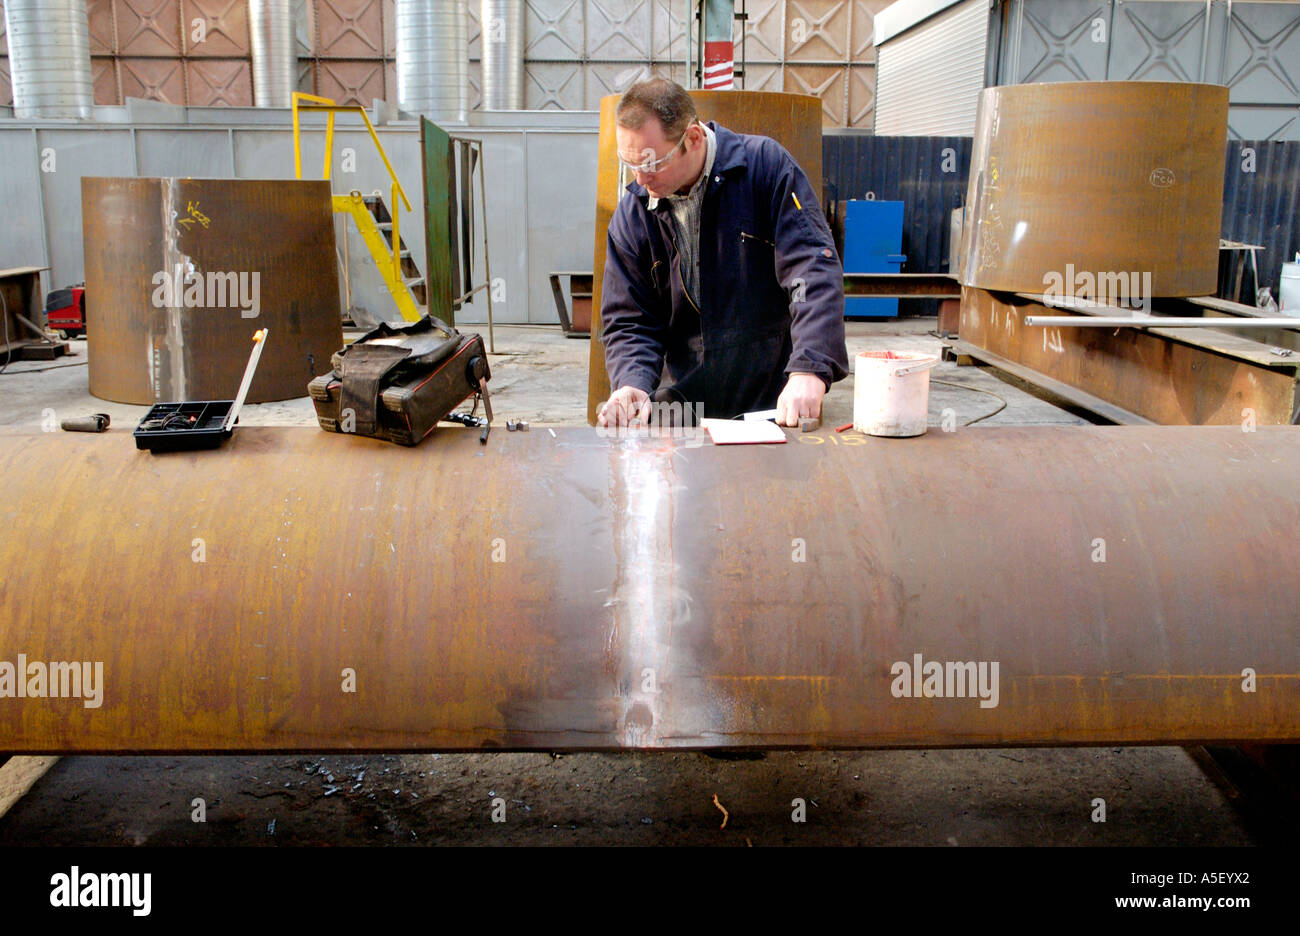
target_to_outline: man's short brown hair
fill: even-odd
[[[647,117],[653,116],[659,121],[668,140],[680,138],[697,118],[697,113],[692,99],[684,88],[671,80],[660,78],[652,78],[634,84],[625,91],[616,109],[616,123],[630,130],[640,129]]]

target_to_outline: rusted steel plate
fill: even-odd
[[[692,447],[682,440],[603,440],[590,428],[494,434],[484,448],[474,432],[446,429],[415,450],[304,429],[243,428],[219,451],[154,457],[134,450],[126,430],[89,435],[0,434],[0,468],[18,495],[0,505],[0,660],[103,662],[97,708],[80,698],[14,698],[0,661],[0,749],[12,752],[540,749],[806,748],[1300,740],[1300,642],[1295,640],[1299,428],[991,427],[901,440],[793,432],[785,446]],[[940,684],[911,681],[917,658],[943,666]],[[1254,692],[1243,692],[1243,669],[1254,670]]]
[[[967,195],[970,217],[964,228],[963,285],[1015,292],[1044,293],[1049,273],[1073,279],[1066,269],[1092,274],[1129,272],[1150,273],[1150,296],[1196,296],[1216,291],[1227,131],[1228,87],[1197,83],[1107,81],[1042,83],[988,88],[981,93]]]
[[[717,122],[735,132],[770,136],[782,144],[791,154],[809,179],[814,191],[821,192],[822,166],[822,128],[820,99],[807,95],[750,91],[699,91],[690,92],[700,120]],[[604,345],[600,342],[602,289],[608,226],[622,193],[617,153],[615,113],[621,95],[615,94],[601,98],[593,271],[593,285],[588,397],[588,423],[595,426],[598,406],[607,399],[611,389],[605,364]]]
[[[1050,308],[1027,297],[964,287],[958,334],[962,340],[1162,425],[1241,425],[1248,409],[1253,410],[1256,425],[1290,425],[1296,403],[1296,373],[1300,362],[1273,353],[1255,341],[1215,331],[1202,331],[1193,335],[1177,329],[1080,329],[1024,325],[1025,315],[1069,315],[1071,310]]]
[[[247,399],[257,403],[305,396],[309,380],[330,370],[330,356],[343,345],[330,183],[318,181],[85,177],[82,184],[90,393],[102,399],[146,405],[159,401],[232,399],[238,389],[256,328],[270,328],[269,340]]]
[[[925,273],[844,273],[844,294],[848,296],[960,298],[961,288],[956,278],[947,274]]]

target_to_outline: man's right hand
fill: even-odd
[[[597,422],[599,427],[616,427],[629,425],[636,419],[643,423],[647,423],[651,413],[650,397],[646,391],[632,386],[625,386],[614,392],[611,396],[598,410]]]

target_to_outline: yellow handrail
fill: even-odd
[[[302,180],[302,168],[299,111],[321,111],[327,113],[326,139],[324,158],[323,178],[328,181],[331,176],[333,135],[335,114],[341,112],[356,112],[360,114],[392,181],[390,200],[393,204],[392,219],[392,250],[393,278],[401,282],[400,245],[400,207],[396,202],[399,197],[407,212],[411,207],[406,194],[376,133],[365,108],[358,104],[340,105],[331,99],[302,92],[293,92],[292,97],[292,119],[296,178]]]

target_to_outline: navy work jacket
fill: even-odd
[[[613,390],[630,385],[652,393],[663,383],[683,403],[702,403],[704,416],[730,418],[742,412],[774,408],[789,372],[808,372],[820,376],[827,387],[847,374],[842,266],[830,231],[808,179],[787,150],[769,137],[737,134],[710,122],[716,137],[715,160],[702,201],[699,252],[700,309],[685,290],[668,198],[648,209],[648,192],[636,182],[630,183],[609,224],[601,310],[607,368]]]

